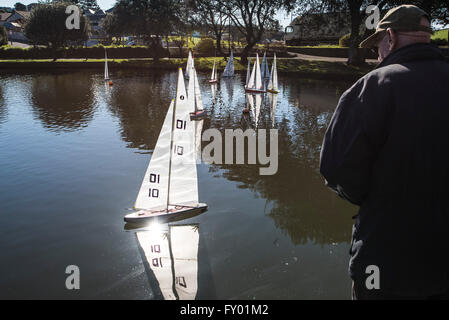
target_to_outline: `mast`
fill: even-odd
[[[182,68],[179,68],[178,75],[178,85],[176,95],[176,97],[173,110],[172,119],[172,126],[170,136],[170,151],[169,162],[168,183],[168,189],[166,209],[168,214],[169,203],[170,193],[171,170],[172,164],[172,158],[173,140],[173,136],[176,110],[178,97],[179,83],[179,74],[183,75],[182,74]]]

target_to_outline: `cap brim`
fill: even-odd
[[[376,32],[364,40],[360,43],[360,47],[365,48],[371,48],[377,45],[379,39],[384,30],[377,30]]]

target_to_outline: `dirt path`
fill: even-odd
[[[345,58],[330,57],[314,56],[290,52],[287,53],[291,56],[290,59],[295,59],[311,61],[317,61],[336,62],[345,62],[349,59]],[[379,60],[375,59],[366,59],[366,62],[372,64],[377,64]]]

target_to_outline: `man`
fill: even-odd
[[[413,299],[446,298],[449,290],[449,101],[446,96],[449,91],[449,66],[438,48],[430,45],[430,17],[416,6],[404,5],[391,9],[379,23],[374,34],[361,43],[362,47],[378,47],[380,65],[376,69],[363,77],[342,95],[325,136],[322,149],[320,170],[328,186],[337,192],[343,198],[360,207],[354,223],[350,254],[349,272],[353,282],[353,299]]]

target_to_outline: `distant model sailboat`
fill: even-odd
[[[217,75],[215,67],[216,65],[215,58],[214,60],[213,66],[212,70],[211,77],[209,81],[209,83],[216,83],[217,81]]]
[[[231,50],[230,56],[227,63],[223,73],[222,76],[223,77],[234,77],[234,62],[233,51]]]
[[[171,225],[164,230],[152,231],[140,231],[136,233],[137,240],[141,249],[142,257],[146,269],[151,269],[146,272],[152,272],[157,281],[155,285],[159,287],[160,292],[165,300],[191,300],[195,299],[198,289],[198,257],[199,235],[199,228],[198,224],[190,224],[188,225]]]
[[[245,91],[255,93],[261,93],[265,92],[263,85],[260,69],[260,66],[258,54],[256,54],[256,60],[253,66],[253,68],[251,74],[247,83],[245,87]]]
[[[191,75],[191,69],[194,68],[194,61],[191,50],[189,50],[187,63],[186,67],[185,76],[186,79],[189,79]]]
[[[107,53],[105,50],[105,66],[104,75],[105,81],[108,81],[109,85],[112,85],[113,84],[111,80],[110,82],[109,76],[108,65],[107,57]]]
[[[267,89],[268,92],[277,94],[278,92],[279,94],[278,83],[277,67],[276,62],[276,54],[274,54],[274,58],[273,62],[272,67],[270,78]]]
[[[190,116],[191,109],[187,97],[182,70],[179,68],[176,100],[172,101],[167,113],[152,156],[136,200],[134,208],[138,211],[126,215],[124,220],[131,223],[144,222],[155,218],[176,217],[188,213],[207,210],[207,205],[198,201],[198,186],[195,153],[194,121],[191,121]]]
[[[261,71],[261,75],[262,79],[268,79],[270,78],[270,74],[268,66],[267,58],[266,57],[266,52],[264,52],[264,55],[262,60]]]
[[[190,105],[191,111],[190,116],[192,120],[197,119],[199,119],[206,116],[206,111],[204,110],[202,101],[200,88],[196,71],[193,67],[191,73],[193,77],[189,80],[189,84],[188,97]]]

